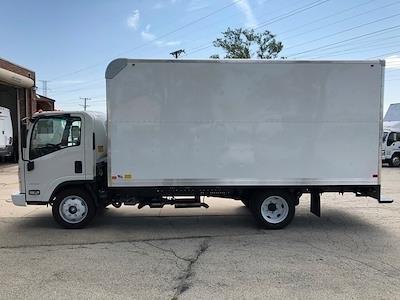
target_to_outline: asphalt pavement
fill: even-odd
[[[176,209],[172,208],[138,210],[136,207],[108,208],[88,227],[81,230],[65,230],[58,227],[52,219],[50,207],[15,207],[10,202],[10,194],[18,189],[17,169],[15,165],[1,164],[0,169],[0,299],[79,299],[233,299],[336,299],[340,298],[387,299],[400,298],[400,169],[384,168],[382,174],[383,193],[396,201],[391,204],[378,204],[376,200],[369,198],[357,198],[351,194],[324,194],[322,198],[322,217],[318,218],[309,212],[309,196],[302,197],[293,222],[283,230],[268,231],[257,228],[250,214],[240,201],[215,198],[205,199],[211,208]]]

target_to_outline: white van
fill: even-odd
[[[0,157],[5,157],[12,156],[13,152],[13,133],[12,122],[10,112],[10,110],[4,107],[0,107]]]

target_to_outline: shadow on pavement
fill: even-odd
[[[282,231],[276,231],[262,230],[256,226],[251,215],[246,212],[244,207],[239,207],[235,210],[238,214],[224,215],[165,216],[161,217],[153,216],[120,216],[115,212],[106,212],[102,215],[97,216],[87,228],[80,230],[66,230],[59,228],[52,218],[50,214],[32,218],[17,218],[10,222],[6,222],[12,227],[11,231],[17,231],[16,239],[23,237],[46,235],[46,240],[52,240],[61,234],[65,237],[82,241],[97,242],[113,240],[117,241],[149,239],[163,239],[212,236],[226,236],[260,234],[269,234],[282,232],[286,234],[295,233],[310,234],[323,232],[340,234],[345,231],[351,235],[353,231],[359,234],[366,234],[384,239],[389,234],[379,225],[362,218],[355,213],[350,214],[338,209],[328,209],[321,218],[316,217],[303,208],[298,211],[292,223]],[[63,243],[69,243],[64,238]]]

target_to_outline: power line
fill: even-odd
[[[80,100],[81,98],[84,102],[84,104],[79,106],[83,106],[85,112],[87,109],[87,107],[90,105],[87,105],[87,101],[90,100],[91,100],[91,98],[85,97],[81,97]]]
[[[396,1],[389,4],[379,7],[373,9],[354,15],[350,16],[345,18],[319,27],[312,30],[310,30],[294,35],[286,37],[286,39],[291,39],[289,38],[297,37],[313,32],[317,31],[330,26],[338,24],[344,22],[348,20],[351,20],[357,17],[368,14],[372,12],[375,12],[380,9],[386,8],[391,6],[396,5],[400,3],[400,1]]]
[[[93,89],[98,88],[97,84],[98,83],[94,81],[92,82],[88,82],[88,86],[80,87],[71,89],[57,90],[57,93],[62,94],[68,94],[70,93],[79,91],[84,90]],[[91,86],[95,84],[93,83],[97,83],[96,84],[95,86]],[[98,80],[98,82],[102,81],[103,79],[102,80]]]
[[[202,45],[199,47],[193,48],[196,49],[187,53],[187,54],[191,54],[199,52],[205,50],[205,49],[213,47],[213,44],[208,43],[203,45]]]
[[[186,28],[200,22],[205,19],[218,13],[244,0],[235,0],[229,4],[222,7],[212,12],[194,20],[183,25],[178,27],[175,29],[159,36],[151,40],[152,41],[145,42],[140,45],[120,53],[116,55],[117,57],[127,53],[144,47],[155,42],[173,34]],[[75,71],[57,76],[52,79],[53,80],[59,79],[65,77],[72,75],[91,69],[100,65],[104,62],[109,60],[104,59],[102,61],[84,68],[79,69]]]
[[[312,40],[297,44],[293,46],[287,48],[285,49],[290,49],[295,48],[300,46],[318,41],[334,36],[357,29],[362,27],[380,22],[386,20],[393,18],[400,15],[400,13],[398,13],[382,18],[376,19],[376,20],[365,23],[355,26],[349,28],[330,34]]]
[[[323,49],[330,46],[336,45],[350,41],[352,41],[360,38],[377,34],[391,30],[395,29],[400,28],[400,25],[396,25],[372,32],[360,35],[337,42],[331,43],[317,47],[299,52],[288,55],[289,56],[297,56],[301,54],[308,53],[318,50]]]
[[[307,43],[312,42],[319,40],[342,33],[362,27],[388,19],[392,18],[396,16],[400,15],[400,14],[395,14],[390,16],[379,19],[363,24],[334,33],[314,40],[296,45],[286,49],[290,49]],[[352,18],[369,13],[377,10],[375,9],[380,9],[384,8],[400,3],[399,1],[391,3],[372,10],[367,11],[351,17]],[[193,49],[189,53],[192,54],[204,50],[211,47],[213,45],[205,44],[207,45],[202,45]],[[255,27],[258,28],[270,24],[277,21],[282,18],[277,17],[268,22],[263,22],[262,25]],[[376,0],[372,0],[362,4],[354,6],[348,9],[341,11],[348,11],[357,7],[359,7],[372,2]],[[351,18],[347,18],[340,20],[327,25],[328,26],[342,22]],[[309,9],[317,5],[323,4],[321,3],[310,3],[315,4],[306,9]],[[307,8],[302,9],[303,10],[297,9],[293,11],[297,13],[303,11]],[[285,17],[286,17],[294,14],[286,14]]]
[[[359,4],[343,10],[337,12],[324,17],[322,17],[312,21],[288,30],[284,31],[279,34],[280,35],[291,32],[296,31],[309,25],[314,24],[320,21],[323,21],[330,18],[341,14],[352,10],[371,3],[376,1],[378,0],[371,0],[364,3]]]
[[[395,55],[400,53],[398,49],[397,51],[390,52],[382,54],[378,56],[370,57],[369,59],[379,58],[382,57],[391,55]]]
[[[225,21],[227,19],[231,19],[233,16],[238,14],[239,13],[235,13],[231,15],[226,17],[222,20],[220,20],[217,22],[210,23],[203,27],[201,29],[202,32],[207,32],[207,31],[203,29],[207,28],[214,27],[214,25],[221,23],[221,21]],[[197,52],[203,50],[203,49],[212,47],[213,45],[208,42],[205,44],[204,44],[194,47],[190,49],[191,53]],[[291,3],[292,6],[294,6],[304,1],[302,0]],[[270,15],[273,13],[269,12],[265,13],[263,12],[264,15]],[[197,39],[188,41],[186,42],[193,42],[198,40],[198,37]],[[378,1],[376,0],[370,0],[373,1]],[[186,52],[185,55],[186,56],[187,56]]]
[[[247,27],[249,30],[250,28],[257,29],[266,26],[293,16],[321,5],[331,0],[319,0],[307,4],[295,9],[272,18],[258,24],[254,27]],[[212,43],[208,43],[201,46],[189,50],[187,54],[191,54],[204,50],[213,46]]]
[[[375,37],[373,36],[369,36],[362,38],[358,39],[358,46],[359,46],[366,42],[370,43],[374,42],[376,46],[376,42],[385,41],[387,41],[391,39],[400,37],[400,35],[395,35],[393,36],[385,37],[377,39],[372,39],[372,40],[370,39]],[[351,45],[352,43],[352,41],[347,41],[349,42],[345,42],[342,44],[337,45],[330,47],[326,47],[321,51],[328,51],[332,49],[340,48],[347,45]],[[298,58],[301,57],[303,56],[298,56]],[[342,50],[338,50],[338,52],[340,51]],[[363,46],[364,48],[364,45]]]
[[[370,36],[358,39],[355,47],[347,48],[343,49],[343,47],[354,46],[355,43],[352,41],[347,42],[337,45],[325,48],[318,51],[322,54],[311,59],[316,59],[327,55],[336,54],[340,55],[342,53],[346,53],[352,50],[357,50],[362,51],[368,48],[378,48],[394,46],[393,42],[394,43],[398,43],[398,40],[392,41],[389,40],[400,38],[400,35],[395,35],[393,36],[387,36],[382,38],[374,39],[373,40],[374,36]],[[306,55],[295,56],[298,58],[306,57]],[[334,49],[338,49],[330,52],[324,52],[329,51]],[[357,51],[352,51],[355,52]]]
[[[39,80],[42,84],[42,95],[46,97],[47,97],[47,93],[48,89],[47,83],[50,81],[46,80]]]
[[[369,51],[382,49],[383,46],[388,48],[395,47],[399,47],[400,45],[398,41],[397,43],[393,44],[376,45],[363,46],[361,49],[358,45],[358,47],[349,48],[338,51],[330,52],[310,59],[317,59],[325,57],[340,56],[340,55],[358,53],[363,52],[367,52]]]
[[[278,16],[270,20],[262,22],[253,29],[258,29],[267,25],[273,24],[274,23],[280,21],[298,14],[311,9],[317,6],[319,6],[331,0],[319,0],[314,2],[313,2],[306,5],[297,9],[295,9],[287,13],[280,16]]]
[[[59,87],[53,88],[52,87],[51,91],[58,91],[56,92],[63,91],[67,91],[71,90],[71,86],[79,86],[77,87],[88,85],[92,83],[97,82],[104,81],[104,78],[95,78],[86,81],[74,83],[66,83],[66,84]]]

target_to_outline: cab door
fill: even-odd
[[[85,128],[84,115],[65,114],[67,115],[49,115],[41,117],[36,120],[30,133],[28,144],[28,155],[29,159],[24,162],[26,192],[27,202],[33,201],[48,202],[51,195],[56,187],[63,182],[86,180],[85,167],[85,140],[84,136]]]

